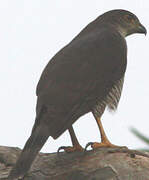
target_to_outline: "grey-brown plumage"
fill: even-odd
[[[104,111],[106,107],[106,105],[109,109],[110,110],[115,111],[117,108],[121,95],[124,81],[124,77],[121,78],[121,79],[117,81],[113,87],[111,89],[105,98],[102,100],[101,101],[99,100],[95,107],[94,106],[93,113],[96,115],[94,116],[101,117],[104,112]]]
[[[15,166],[12,170],[9,176],[9,179],[13,180],[24,175],[29,169],[37,154],[45,143],[49,136],[51,136],[55,139],[59,137],[65,130],[69,129],[76,120],[83,115],[89,112],[93,112],[97,117],[102,115],[106,106],[107,106],[111,109],[116,110],[121,94],[127,61],[127,50],[125,38],[128,35],[135,33],[146,33],[145,28],[140,23],[137,17],[133,14],[124,10],[112,10],[100,16],[94,21],[89,24],[86,28],[67,45],[53,57],[44,70],[37,86],[37,97],[36,120],[30,137],[27,142]]]

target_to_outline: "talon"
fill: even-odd
[[[67,147],[66,146],[62,146],[58,148],[57,153],[58,155],[60,152],[60,150],[64,150],[64,152]]]
[[[68,153],[72,151],[70,150],[74,147],[68,146],[62,146],[58,148],[57,152],[59,155],[61,149],[62,150],[63,150]]]
[[[80,146],[72,146],[74,147],[68,146],[61,146],[60,149],[59,147],[57,152],[59,156],[60,150],[64,150],[66,153],[77,152],[82,152],[84,149]]]
[[[87,149],[90,145],[93,150],[95,149],[102,148],[122,148],[123,149],[124,148],[129,149],[125,146],[119,146],[112,144],[109,142],[100,142],[102,143],[94,142],[89,142],[86,146],[84,152],[88,150]]]
[[[85,147],[84,152],[86,152],[88,147],[91,146],[92,147],[94,143],[92,142],[91,142],[87,143],[87,145]]]

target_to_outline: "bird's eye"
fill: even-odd
[[[133,23],[134,21],[133,17],[129,15],[125,15],[124,17],[126,21]]]

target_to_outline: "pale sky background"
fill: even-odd
[[[128,10],[136,14],[144,26],[149,30],[149,0],[59,0],[0,0],[0,88],[0,145],[13,146],[22,148],[30,134],[34,122],[35,116],[36,96],[35,94],[36,86],[42,71],[45,66],[55,53],[72,40],[87,24],[106,11],[119,8]],[[114,144],[127,146],[130,148],[146,147],[146,145],[136,138],[128,129],[133,126],[145,134],[149,136],[149,36],[145,36],[140,34],[136,34],[127,38],[128,50],[128,63],[124,87],[120,103],[117,112],[111,115],[107,110],[102,119],[107,135]],[[79,119],[74,125],[75,130],[80,142],[84,147],[89,141],[101,141],[96,123],[91,113]],[[51,137],[44,146],[42,151],[47,152],[52,152],[57,151],[58,147],[65,145],[71,145],[69,134],[66,132],[58,139],[54,141]]]

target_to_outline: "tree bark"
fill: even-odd
[[[40,153],[37,157],[28,173],[24,178],[24,180],[149,180],[149,154],[140,152],[139,151],[129,150],[125,148],[115,148],[117,149],[109,148],[99,148],[101,149],[84,152],[77,152],[68,154],[63,152],[59,153],[59,155],[56,153]],[[0,146],[0,180],[6,180],[9,173],[11,169],[14,165],[21,151],[19,148],[8,147]]]

